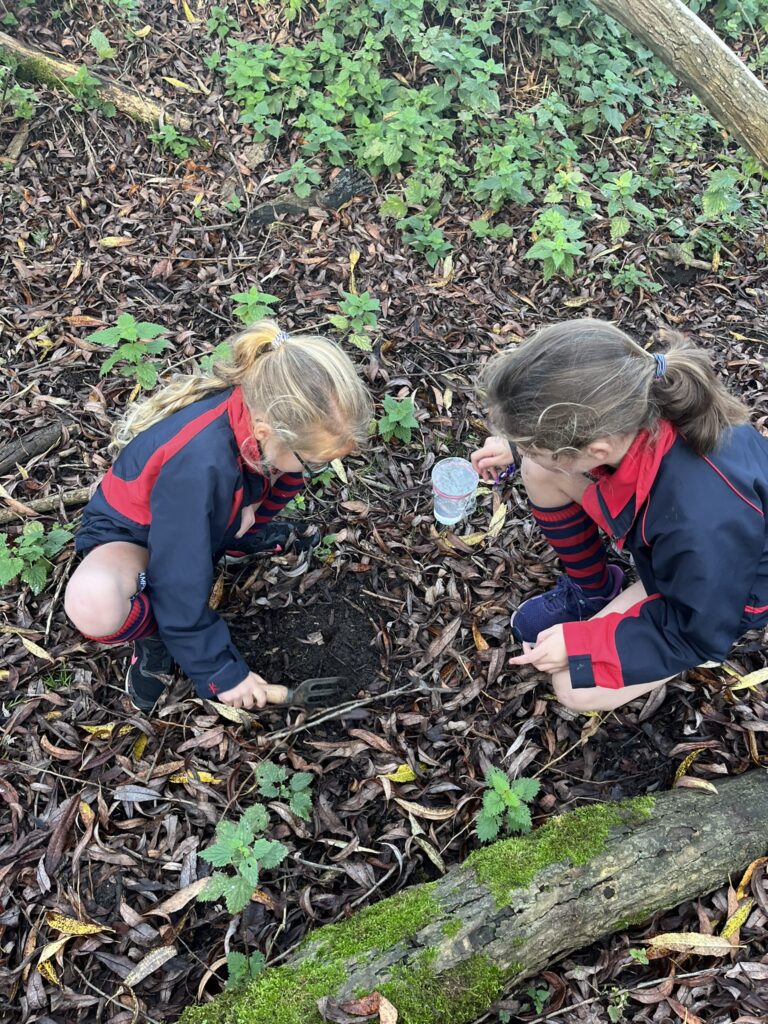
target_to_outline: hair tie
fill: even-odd
[[[656,366],[654,380],[660,380],[665,376],[667,368],[667,358],[665,354],[658,353],[654,353],[653,356]]]
[[[288,335],[284,331],[280,330],[278,332],[272,340],[271,344],[273,349],[277,349],[281,347],[288,339]]]

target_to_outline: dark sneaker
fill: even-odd
[[[512,616],[510,622],[513,634],[520,641],[534,643],[539,633],[557,624],[589,619],[602,609],[621,592],[624,581],[624,574],[618,566],[609,565],[608,570],[611,586],[608,595],[590,596],[590,592],[583,589],[568,575],[562,575],[554,588],[543,594],[524,601]]]
[[[319,530],[301,523],[287,519],[272,520],[261,530],[236,539],[233,543],[233,547],[226,551],[222,561],[228,564],[236,564],[257,555],[268,553],[300,552],[309,550],[320,543],[321,537]]]
[[[131,701],[139,711],[150,712],[162,694],[172,683],[174,664],[171,656],[162,640],[156,634],[134,641],[133,651],[125,682],[125,690]]]

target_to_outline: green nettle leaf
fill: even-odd
[[[372,341],[368,335],[364,334],[352,333],[347,339],[350,343],[359,350],[367,352],[372,351]]]
[[[45,538],[44,545],[46,556],[51,556],[57,554],[72,538],[72,534],[70,530],[60,527],[53,527],[48,533]]]
[[[24,563],[23,559],[12,555],[3,549],[0,553],[0,587],[4,587],[17,577],[24,567]]]
[[[506,804],[501,794],[494,789],[486,792],[483,799],[483,811],[496,816],[500,815],[505,808]]]
[[[111,46],[107,37],[104,33],[95,28],[90,32],[89,41],[91,45],[96,51],[98,57],[103,60],[111,58],[117,54],[117,50]]]
[[[254,886],[250,885],[247,879],[240,874],[228,880],[227,888],[224,894],[227,910],[232,914],[241,912],[247,905],[253,892]]]
[[[44,558],[39,561],[26,565],[21,573],[21,579],[25,582],[29,584],[30,588],[35,595],[39,594],[44,588],[51,566]]]
[[[257,887],[259,880],[260,862],[255,852],[240,861],[238,869],[242,875],[250,885],[252,889]]]
[[[529,803],[536,797],[540,789],[540,784],[538,780],[525,777],[521,777],[512,781],[510,788],[519,799]]]
[[[610,235],[611,241],[616,241],[621,238],[622,238],[628,233],[630,226],[630,222],[626,216],[619,216],[612,218],[610,226]]]
[[[292,812],[305,821],[309,821],[311,816],[312,804],[312,799],[310,794],[306,792],[294,792],[290,798],[289,805]]]
[[[157,381],[157,371],[154,365],[145,362],[135,365],[135,375],[137,383],[144,389],[150,389],[154,387]]]
[[[259,859],[262,869],[269,869],[277,866],[284,860],[288,853],[288,849],[282,842],[263,839],[258,839],[253,846],[253,855]]]
[[[198,894],[197,899],[204,902],[211,902],[222,898],[227,890],[229,880],[228,876],[220,872],[216,872],[210,876],[204,889]]]
[[[234,985],[246,977],[248,970],[248,959],[244,954],[234,951],[227,954],[227,968],[228,974],[227,985]]]
[[[216,867],[226,866],[233,863],[241,844],[241,840],[237,825],[233,822],[227,821],[221,821],[216,828],[217,840],[208,848],[200,852],[200,857]]]
[[[525,833],[530,832],[532,825],[531,816],[528,807],[523,804],[519,804],[516,806],[512,806],[507,809],[507,818],[508,828],[512,831],[517,831]]]
[[[282,791],[282,784],[287,780],[288,772],[286,768],[275,764],[269,761],[264,761],[259,764],[255,772],[258,786],[262,795],[269,797],[277,797],[281,795]]]
[[[380,215],[384,217],[393,217],[397,219],[401,219],[406,215],[407,207],[404,201],[399,196],[388,196],[381,204],[379,208]]]
[[[143,321],[137,324],[137,337],[142,340],[151,340],[168,333],[168,329],[161,325]]]
[[[290,787],[294,792],[309,789],[314,781],[314,774],[307,772],[295,772],[290,780]]]
[[[117,325],[112,327],[100,330],[89,335],[86,339],[89,343],[102,344],[110,347],[118,344],[122,337],[121,330]]]
[[[264,832],[268,826],[269,820],[268,810],[261,804],[257,803],[247,807],[242,816],[242,817],[248,824],[254,834],[258,834]]]
[[[476,834],[481,842],[490,842],[496,839],[499,833],[500,827],[500,823],[498,819],[492,815],[481,814],[478,817],[476,822],[475,829]]]

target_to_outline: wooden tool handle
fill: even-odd
[[[265,687],[267,695],[267,700],[268,704],[277,704],[284,705],[288,703],[290,699],[291,691],[286,687],[281,685],[267,684]]]

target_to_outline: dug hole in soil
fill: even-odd
[[[377,628],[376,622],[377,610],[375,603],[362,593],[363,585],[353,574],[343,574],[337,578],[331,577],[320,581],[294,603],[280,609],[257,608],[247,614],[229,618],[230,631],[234,642],[250,666],[270,683],[294,687],[307,679],[328,676],[344,676],[348,684],[339,690],[336,704],[352,699],[358,694],[380,691],[385,676],[376,644]]]

